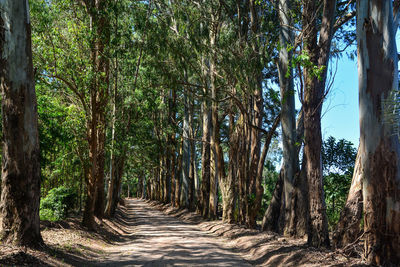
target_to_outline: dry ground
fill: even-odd
[[[360,266],[360,259],[347,256],[343,253],[329,251],[317,250],[307,247],[304,240],[286,239],[272,233],[263,233],[234,225],[225,224],[220,221],[204,221],[197,214],[153,202],[135,199],[125,200],[125,206],[119,206],[115,219],[98,222],[97,232],[88,232],[79,225],[80,218],[72,218],[59,223],[42,222],[42,234],[46,245],[37,250],[23,249],[0,245],[0,266],[156,266],[250,266],[254,265],[275,266]]]

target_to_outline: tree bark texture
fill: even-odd
[[[108,1],[102,0],[90,0],[84,1],[91,23],[91,30],[95,32],[91,41],[91,56],[93,76],[90,86],[90,118],[87,124],[87,132],[89,147],[89,157],[91,166],[87,182],[87,199],[83,216],[82,224],[90,229],[94,229],[94,216],[103,217],[104,213],[104,176],[105,156],[104,152],[105,144],[105,115],[108,98],[109,72],[109,62],[106,55],[110,38],[110,26],[109,19],[107,15]]]
[[[5,243],[34,247],[43,242],[40,233],[39,211],[40,189],[40,175],[37,104],[36,100],[33,67],[32,63],[31,30],[28,1],[11,1],[1,0],[0,5],[0,82],[2,97],[3,157],[2,171],[0,213],[0,240]]]
[[[208,104],[208,100],[204,96],[202,104],[202,144],[201,169],[202,173],[201,178],[202,176],[201,185],[201,213],[204,218],[208,217],[210,193],[210,133],[211,123],[210,112]]]
[[[293,72],[289,66],[292,59],[292,53],[287,48],[294,45],[294,35],[291,28],[292,22],[289,14],[291,5],[290,0],[279,0],[277,8],[280,20],[280,29],[279,34],[280,46],[278,67],[281,101],[281,120],[282,136],[283,160],[281,172],[283,179],[284,202],[283,202],[285,213],[285,220],[283,234],[289,236],[293,235],[296,231],[292,228],[294,225],[290,223],[291,217],[295,212],[291,206],[293,195],[295,175],[298,171],[298,155],[296,152],[297,139],[296,132],[295,104],[294,93]]]
[[[400,147],[399,138],[392,133],[395,125],[385,122],[385,103],[394,100],[395,92],[398,88],[398,69],[397,64],[398,60],[395,37],[395,30],[392,10],[392,0],[386,0],[382,1],[374,0],[363,1],[357,0],[357,35],[358,57],[360,128],[360,157],[363,170],[362,178],[364,219],[364,233],[365,243],[364,256],[368,263],[379,265],[394,266],[400,262],[400,176],[399,167]]]
[[[216,65],[215,51],[212,51],[210,59],[210,88],[212,101],[211,108],[211,119],[212,127],[210,135],[210,147],[211,151],[210,162],[210,188],[209,211],[209,219],[217,219],[218,188],[219,170],[220,166],[218,166],[219,134],[218,107],[217,97],[218,95],[218,91],[216,83],[215,71]],[[212,19],[213,24],[211,28],[210,35],[210,43],[211,49],[215,49],[218,32],[219,25],[215,18]]]
[[[325,91],[325,87],[331,42],[333,34],[333,28],[336,6],[336,1],[326,0],[323,3],[323,7],[320,30],[318,35],[316,14],[317,12],[317,1],[308,0],[303,3],[303,12],[302,16],[303,26],[304,45],[305,53],[309,56],[312,67],[304,66],[305,88],[303,100],[304,122],[304,165],[308,182],[309,208],[310,219],[309,221],[308,244],[315,247],[329,247],[330,245],[322,179],[321,144],[322,146],[321,121],[321,112]],[[312,72],[315,65],[320,71],[319,76]]]

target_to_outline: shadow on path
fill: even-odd
[[[114,242],[114,246],[106,248],[106,254],[101,261],[95,264],[95,266],[251,266],[251,265],[225,246],[220,239],[214,237],[207,233],[200,230],[194,225],[179,220],[173,217],[167,215],[151,207],[144,201],[137,199],[125,200],[125,206],[119,209],[113,222],[118,225],[123,233],[119,241]]]

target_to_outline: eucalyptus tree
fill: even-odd
[[[0,240],[5,243],[13,243],[13,244],[33,247],[43,242],[40,232],[39,210],[40,190],[40,173],[37,105],[35,92],[34,73],[32,61],[31,26],[30,13],[28,1],[21,1],[1,0],[0,5],[0,72],[2,103],[3,159],[0,211]]]
[[[277,10],[280,20],[280,27],[279,40],[280,46],[278,66],[279,79],[280,83],[281,111],[282,144],[283,150],[283,160],[281,174],[283,178],[283,185],[285,213],[285,228],[284,233],[293,232],[293,229],[288,228],[291,217],[295,216],[292,211],[291,207],[292,203],[292,196],[294,189],[294,183],[295,175],[299,168],[298,163],[298,156],[296,147],[297,143],[296,127],[295,100],[293,73],[290,63],[292,61],[294,41],[294,33],[291,27],[294,25],[290,13],[292,1],[284,0],[280,0],[277,4]]]
[[[373,0],[365,1],[357,0],[357,35],[359,86],[360,130],[360,145],[359,149],[361,165],[363,169],[362,177],[364,220],[364,256],[368,263],[379,265],[396,265],[400,260],[400,230],[399,226],[400,216],[400,181],[399,170],[400,142],[397,136],[393,134],[396,125],[387,123],[384,116],[385,104],[395,98],[398,87],[398,59],[395,34],[398,27],[398,13],[393,14],[392,0],[380,1]]]
[[[274,195],[263,221],[263,228],[281,232],[287,235],[294,235],[301,236],[308,234],[310,244],[314,246],[329,246],[329,242],[322,182],[322,170],[320,158],[322,139],[321,141],[320,125],[322,104],[329,90],[329,85],[326,84],[329,59],[336,51],[338,42],[347,43],[352,41],[351,35],[342,27],[353,18],[355,13],[352,9],[355,1],[276,1],[276,8],[280,18],[280,56],[278,67],[280,73],[281,99],[283,120],[282,127],[284,137],[284,159],[282,168]],[[291,74],[293,67],[298,78],[300,100],[302,107],[297,125],[293,112],[294,108],[292,96],[292,82]],[[298,153],[304,140],[304,149],[301,172],[298,168]],[[334,49],[330,49],[335,32],[337,34]],[[298,34],[294,36],[294,29],[298,29]],[[283,94],[287,90],[287,95]]]
[[[295,21],[291,12],[294,2],[289,0],[281,0],[275,2],[275,9],[279,16],[279,57],[277,66],[279,77],[281,108],[281,123],[282,135],[283,161],[278,183],[273,201],[269,206],[264,216],[262,226],[263,230],[270,230],[278,232],[282,231],[286,235],[301,235],[301,229],[297,229],[304,222],[304,213],[299,209],[290,208],[296,204],[294,198],[299,203],[301,198],[292,196],[296,193],[295,186],[295,176],[299,169],[299,161],[298,157],[299,137],[296,131],[296,123],[295,100],[294,81],[292,65],[293,61],[293,52],[295,44],[295,34],[293,29]],[[278,223],[278,221],[283,221],[283,225]],[[303,213],[303,219],[299,218]],[[283,214],[279,211],[284,211]]]
[[[48,83],[61,83],[64,89],[62,93],[76,105],[84,115],[86,127],[84,131],[88,146],[89,166],[86,179],[86,185],[87,193],[83,224],[90,228],[94,228],[94,215],[101,217],[104,211],[104,186],[106,113],[108,102],[109,70],[109,51],[110,31],[109,14],[111,7],[111,2],[107,1],[42,1],[34,2],[43,8],[38,10],[40,16],[36,19],[39,31],[36,33],[43,38],[36,38],[35,49],[35,58],[38,68],[38,76]]]
[[[135,3],[134,5],[129,1],[117,0],[113,6],[113,12],[109,13],[112,31],[110,37],[110,62],[112,67],[110,83],[110,95],[112,95],[112,100],[110,122],[108,134],[110,146],[109,171],[109,177],[107,199],[107,204],[105,210],[105,215],[109,217],[113,215],[119,200],[122,178],[126,170],[127,161],[137,152],[132,150],[142,149],[146,151],[146,148],[142,146],[143,142],[149,139],[148,132],[149,128],[146,125],[150,119],[146,112],[152,113],[152,109],[149,110],[148,101],[151,101],[152,95],[143,94],[143,88],[146,82],[141,80],[142,72],[143,60],[149,52],[147,48],[148,40],[148,31],[151,31],[153,26],[150,23],[149,19],[152,6],[147,3]],[[138,167],[137,176],[141,173],[142,169]],[[139,139],[143,138],[142,143]]]

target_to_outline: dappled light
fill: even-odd
[[[1,179],[0,188],[0,266],[381,266],[398,266],[400,259],[400,98],[396,36],[400,23],[400,0],[78,0],[0,0]],[[345,100],[337,98],[339,91]]]

